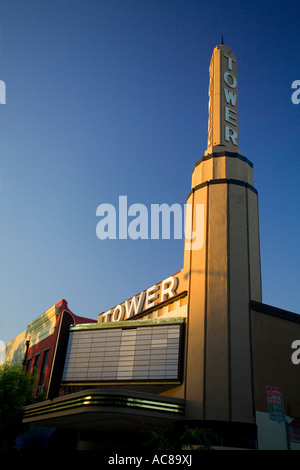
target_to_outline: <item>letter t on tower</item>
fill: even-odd
[[[210,66],[209,101],[208,138],[208,146],[205,155],[226,150],[230,152],[240,153],[239,146],[238,111],[237,69],[237,63],[235,55],[227,45],[217,45],[213,52]]]

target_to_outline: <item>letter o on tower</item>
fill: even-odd
[[[225,72],[224,75],[224,80],[228,87],[229,86],[231,88],[236,88],[237,84],[237,79],[233,75],[228,72]]]
[[[115,307],[113,314],[113,321],[120,321],[124,320],[125,313],[124,306],[125,305],[119,305]]]

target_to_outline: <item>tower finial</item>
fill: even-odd
[[[221,44],[224,45],[223,37],[223,33],[222,35]]]

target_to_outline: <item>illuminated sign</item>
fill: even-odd
[[[139,294],[109,310],[99,315],[101,322],[122,321],[134,317],[142,312],[147,310],[175,296],[178,285],[178,278],[171,276],[164,280],[160,283],[152,286]]]

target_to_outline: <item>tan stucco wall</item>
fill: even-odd
[[[252,331],[253,374],[254,382],[255,407],[257,411],[267,412],[266,386],[275,386],[281,389],[283,396],[287,415],[300,418],[300,364],[296,365],[292,363],[291,356],[294,351],[291,347],[293,340],[300,340],[300,323],[255,311],[251,311]]]
[[[22,362],[24,358],[26,348],[27,330],[25,330],[16,337],[10,341],[5,345],[6,351],[6,357],[5,359],[7,363],[22,364]]]

